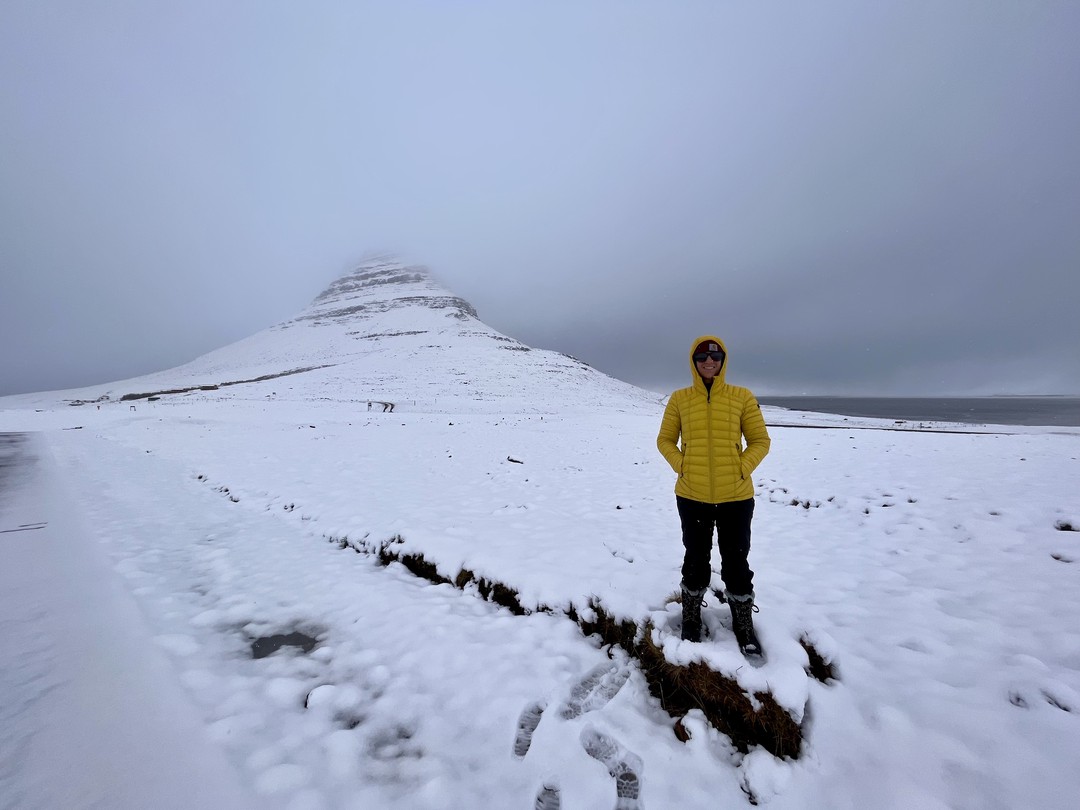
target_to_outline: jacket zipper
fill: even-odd
[[[706,412],[707,426],[707,439],[706,444],[707,456],[709,463],[709,495],[711,503],[716,503],[714,462],[713,453],[708,451],[713,446],[712,427],[711,400],[711,386],[706,388],[707,394],[707,408]]]

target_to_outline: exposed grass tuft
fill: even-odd
[[[405,543],[404,540],[400,535],[396,535],[380,543],[375,553],[379,563],[384,566],[400,560],[400,555],[391,547]]]
[[[597,597],[592,597],[587,608],[597,617],[595,621],[586,620],[572,607],[566,614],[572,617],[586,636],[595,634],[600,636],[606,644],[618,646],[625,650],[630,654],[634,656],[639,630],[637,623],[628,619],[617,621],[603,609]]]
[[[652,640],[652,626],[647,624],[636,654],[652,693],[670,715],[681,717],[693,709],[701,710],[711,725],[729,737],[739,750],[746,752],[753,745],[760,745],[775,756],[797,758],[801,752],[802,732],[800,725],[782,708],[769,692],[757,692],[752,696],[759,704],[757,708],[735,680],[711,669],[700,661],[684,666],[672,664],[665,659],[662,651]]]
[[[385,567],[396,561],[401,564],[414,575],[435,584],[454,584],[439,572],[436,565],[426,560],[422,553],[413,553],[401,554],[392,547],[396,545],[400,545],[405,542],[400,536],[397,535],[380,544],[376,553],[379,563]]]
[[[454,586],[460,590],[464,590],[468,585],[476,580],[475,574],[471,570],[463,568],[459,572],[454,581]]]
[[[415,575],[436,584],[450,584],[450,580],[439,573],[437,567],[433,564],[427,561],[421,553],[403,555],[399,558],[399,562]]]
[[[495,603],[509,610],[515,615],[522,616],[529,612],[520,604],[517,591],[499,582],[491,582],[483,577],[477,583],[480,592],[484,599]]]
[[[808,655],[809,663],[806,669],[807,673],[823,684],[829,684],[840,680],[834,663],[828,660],[818,652],[808,637],[804,635],[798,641]]]
[[[463,589],[469,585],[475,583],[482,598],[486,601],[493,602],[511,611],[514,615],[521,616],[531,613],[521,603],[517,591],[499,582],[493,582],[483,577],[478,577],[472,570],[462,568],[456,576],[453,583],[458,589]]]

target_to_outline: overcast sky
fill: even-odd
[[[729,379],[766,394],[1080,393],[1080,2],[1025,0],[542,2],[359,2],[3,0],[0,11],[0,394],[81,386],[172,367],[293,315],[364,254],[387,250],[428,266],[447,287],[475,304],[484,322],[533,346],[565,351],[619,378],[658,389],[686,383],[688,343],[699,333],[718,332],[730,348]]]

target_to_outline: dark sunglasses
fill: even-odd
[[[721,362],[725,356],[723,352],[719,351],[713,352],[700,352],[693,355],[693,360],[697,363],[704,362],[710,358],[715,361]]]

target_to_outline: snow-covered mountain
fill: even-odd
[[[534,349],[485,325],[472,305],[438,284],[426,267],[404,263],[390,256],[367,260],[331,284],[312,303],[293,318],[175,368],[119,382],[52,394],[9,397],[0,401],[11,408],[60,399],[85,402],[134,401],[152,396],[173,398],[191,396],[237,399],[310,399],[386,403],[422,410],[547,412],[572,410],[601,403],[622,407],[656,406],[657,395],[614,379],[567,355]]]

